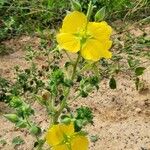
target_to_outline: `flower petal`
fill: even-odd
[[[50,146],[54,146],[60,144],[63,140],[63,134],[60,129],[60,126],[58,125],[53,125],[48,131],[46,134],[46,138],[45,136],[47,142]]]
[[[79,51],[80,47],[80,40],[79,40],[73,35],[69,33],[62,33],[58,34],[56,38],[57,38],[57,41],[60,47],[61,48],[67,50],[67,51],[75,53]]]
[[[89,141],[88,141],[87,137],[78,135],[79,136],[75,136],[73,140],[72,139],[71,144],[72,150],[88,150]]]
[[[72,121],[69,125],[61,124],[60,127],[62,132],[68,136],[72,136],[74,133],[74,125]]]
[[[62,144],[64,145],[58,145],[53,147],[52,150],[69,150],[66,144]]]
[[[105,41],[102,43],[97,40],[91,39],[87,41],[83,47],[81,51],[81,54],[83,58],[88,60],[97,61],[101,58],[111,58],[111,54],[112,56],[111,52],[108,51],[108,50],[111,46],[112,45],[112,41]]]
[[[100,41],[108,40],[109,39],[112,32],[112,28],[104,21],[103,21],[99,23],[97,22],[89,22],[88,24],[88,28],[87,29],[90,35],[94,37],[96,39]]]
[[[62,27],[61,32],[68,33],[73,33],[77,32],[81,29],[85,27],[87,23],[87,18],[83,13],[76,11],[70,13],[64,18]]]

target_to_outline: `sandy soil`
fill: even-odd
[[[93,111],[94,115],[94,125],[88,125],[87,129],[91,135],[98,135],[99,139],[94,143],[91,142],[90,150],[150,150],[150,92],[149,88],[150,84],[150,67],[147,65],[147,69],[142,77],[145,82],[147,86],[146,90],[140,92],[136,91],[134,83],[132,79],[126,74],[120,73],[117,77],[117,89],[113,90],[109,89],[108,81],[104,80],[100,85],[100,90],[91,94],[88,98],[80,100],[73,103],[72,106],[73,107],[81,105],[85,105],[91,107]],[[13,124],[6,120],[2,115],[11,111],[6,104],[0,102],[0,140],[4,138],[7,142],[7,145],[0,145],[0,149],[5,150],[31,150],[33,146],[34,140],[25,130],[19,130],[15,128]],[[23,67],[27,67],[29,65],[23,60],[23,56],[25,53],[21,48],[31,41],[35,44],[40,39],[36,39],[29,37],[22,37],[20,38],[5,42],[13,47],[17,40],[17,44],[16,51],[12,54],[6,56],[0,57],[0,75],[4,76],[12,80],[12,70],[15,65],[19,65]],[[44,129],[47,128],[47,116],[45,111],[37,102],[33,102],[33,106],[36,110],[36,115],[35,119]],[[17,147],[12,146],[12,139],[19,135],[25,140],[24,144]],[[136,30],[132,32],[135,34]]]

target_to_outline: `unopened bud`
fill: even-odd
[[[19,121],[19,117],[15,114],[7,114],[3,116],[8,119],[10,121],[14,123],[15,123]]]

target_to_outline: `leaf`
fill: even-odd
[[[26,128],[27,126],[27,125],[26,121],[20,119],[16,124],[16,127],[21,128]]]
[[[128,64],[131,69],[132,69],[136,68],[139,64],[139,60],[134,60],[134,58],[130,57],[128,59]]]
[[[37,135],[36,136],[41,134],[41,128],[35,125],[32,125],[30,129],[30,133],[33,135]]]
[[[16,147],[16,145],[20,145],[25,143],[23,139],[19,136],[15,137],[12,141],[12,142]]]
[[[0,3],[0,9],[6,1],[7,0],[1,0]]]
[[[135,70],[136,77],[137,76],[139,76],[143,74],[145,69],[147,68],[144,67],[137,67]]]
[[[94,144],[97,140],[98,142],[99,136],[97,135],[92,135],[90,138],[91,142],[94,142]]]
[[[61,118],[61,120],[60,121],[65,124],[70,124],[71,120],[70,116],[66,115],[62,115]]]
[[[116,89],[117,87],[116,81],[113,76],[110,80],[109,85],[111,89]]]
[[[95,15],[95,21],[97,22],[101,21],[105,18],[105,14],[106,8],[105,6],[101,8]]]
[[[0,139],[0,144],[3,146],[7,144],[6,140],[2,139],[1,141]]]
[[[80,4],[77,0],[71,0],[72,8],[74,11],[80,11],[81,13],[82,9],[82,8]]]

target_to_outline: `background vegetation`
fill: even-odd
[[[1,41],[7,38],[9,38],[13,35],[19,35],[22,33],[34,33],[38,31],[42,31],[46,29],[50,29],[55,28],[59,25],[67,9],[70,8],[70,0],[1,0],[0,3],[0,39]],[[125,21],[128,19],[133,19],[137,20],[145,18],[150,11],[150,1],[146,0],[92,0],[96,7],[95,12],[104,6],[106,7],[106,19],[110,21],[112,21],[120,18],[124,20]],[[86,10],[88,6],[89,0],[79,0],[82,5],[82,9]]]

